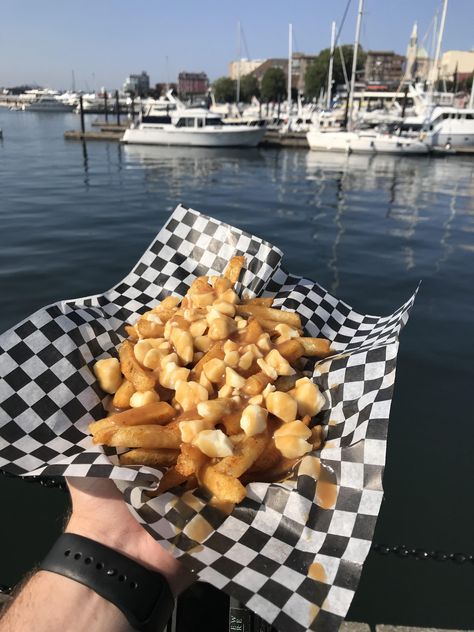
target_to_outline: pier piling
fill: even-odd
[[[115,92],[115,103],[116,107],[117,123],[118,127],[120,124],[120,112],[119,93],[117,89]]]
[[[81,124],[81,133],[84,134],[85,130],[84,116],[83,101],[83,97],[81,94],[79,97],[80,122]]]
[[[105,122],[108,123],[108,99],[107,90],[104,90],[104,108],[105,118]]]

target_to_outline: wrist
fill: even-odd
[[[185,568],[182,564],[158,544],[146,530],[138,522],[124,530],[117,526],[109,530],[92,518],[84,519],[73,512],[65,530],[66,533],[73,533],[96,541],[128,557],[151,570],[160,572],[166,579],[172,592],[175,597],[188,587],[195,579],[192,573]]]

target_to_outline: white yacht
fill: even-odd
[[[59,113],[72,112],[74,106],[66,102],[59,100],[54,94],[43,94],[33,101],[29,103],[25,103],[21,108],[25,110],[35,112],[46,112]]]
[[[364,0],[359,0],[354,49],[355,53],[353,59],[348,107],[348,121],[346,130],[336,131],[323,131],[318,122],[308,131],[307,138],[310,149],[318,151],[342,152],[349,153],[390,154],[406,155],[425,154],[429,152],[428,144],[418,138],[410,138],[374,130],[355,129],[354,122],[354,100],[357,57]]]
[[[327,151],[351,153],[386,154],[422,155],[428,153],[429,147],[427,143],[416,138],[411,138],[390,134],[386,134],[372,130],[340,131],[322,131],[318,129],[311,129],[306,136],[311,149],[317,151]]]
[[[133,144],[174,145],[210,147],[224,147],[241,146],[254,147],[260,143],[265,133],[265,125],[258,126],[242,124],[225,124],[221,117],[203,108],[188,108],[168,92],[167,97],[175,105],[175,109],[167,112],[160,107],[150,106],[140,117],[138,121],[125,131],[120,142]]]
[[[409,132],[418,132],[422,131],[422,135],[431,146],[438,147],[442,147],[455,150],[461,148],[474,148],[474,109],[468,109],[452,107],[434,106],[424,113],[414,117],[408,117],[403,121],[402,130]]]

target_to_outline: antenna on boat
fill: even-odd
[[[436,48],[434,62],[433,61],[432,74],[430,84],[430,101],[432,101],[432,97],[434,90],[435,84],[438,78],[439,74],[439,69],[438,67],[441,49],[442,41],[444,33],[445,24],[448,2],[448,0],[443,0],[443,6]]]
[[[330,55],[328,76],[327,93],[326,106],[329,110],[331,106],[332,86],[333,66],[334,53],[335,47],[336,27],[336,23],[337,22],[333,21],[331,31],[331,42]]]
[[[166,92],[170,91],[169,90],[169,64],[168,55],[165,56],[166,74]]]
[[[289,42],[288,65],[288,86],[287,91],[288,89],[288,117],[291,113],[292,99],[292,95],[291,91],[292,87],[292,38],[293,40],[292,33],[292,22],[289,25]]]
[[[353,58],[351,80],[350,89],[348,109],[348,128],[351,129],[352,123],[353,113],[352,113],[354,98],[355,85],[357,62],[358,51],[360,38],[361,22],[363,12],[363,8],[364,0],[359,0],[359,5],[356,26],[355,45],[354,43]]]
[[[238,20],[237,27],[237,52],[238,58],[237,71],[236,94],[236,104],[238,105],[240,98],[240,94],[241,72],[241,24]]]

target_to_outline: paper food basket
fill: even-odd
[[[344,619],[360,579],[362,566],[370,548],[383,493],[382,482],[389,414],[395,377],[399,332],[406,323],[415,295],[388,317],[361,315],[314,282],[288,273],[281,267],[282,251],[265,241],[180,204],[129,275],[115,287],[101,295],[62,301],[44,308],[0,336],[0,468],[14,475],[108,477],[117,481],[132,512],[158,542],[197,573],[198,578],[228,593],[282,632],[299,632],[303,630],[336,631]],[[115,449],[93,445],[86,427],[91,420],[104,417],[104,398],[91,369],[96,360],[113,355],[125,335],[123,327],[171,293],[183,296],[196,276],[221,274],[231,256],[244,253],[248,263],[236,291],[275,296],[274,306],[299,312],[307,335],[329,338],[336,355],[316,363],[312,376],[327,400],[317,420],[328,429],[324,448],[303,458],[293,479],[280,483],[250,483],[245,500],[228,514],[214,505],[204,491],[175,491],[150,499],[146,492],[162,475],[150,467],[120,467]]]

